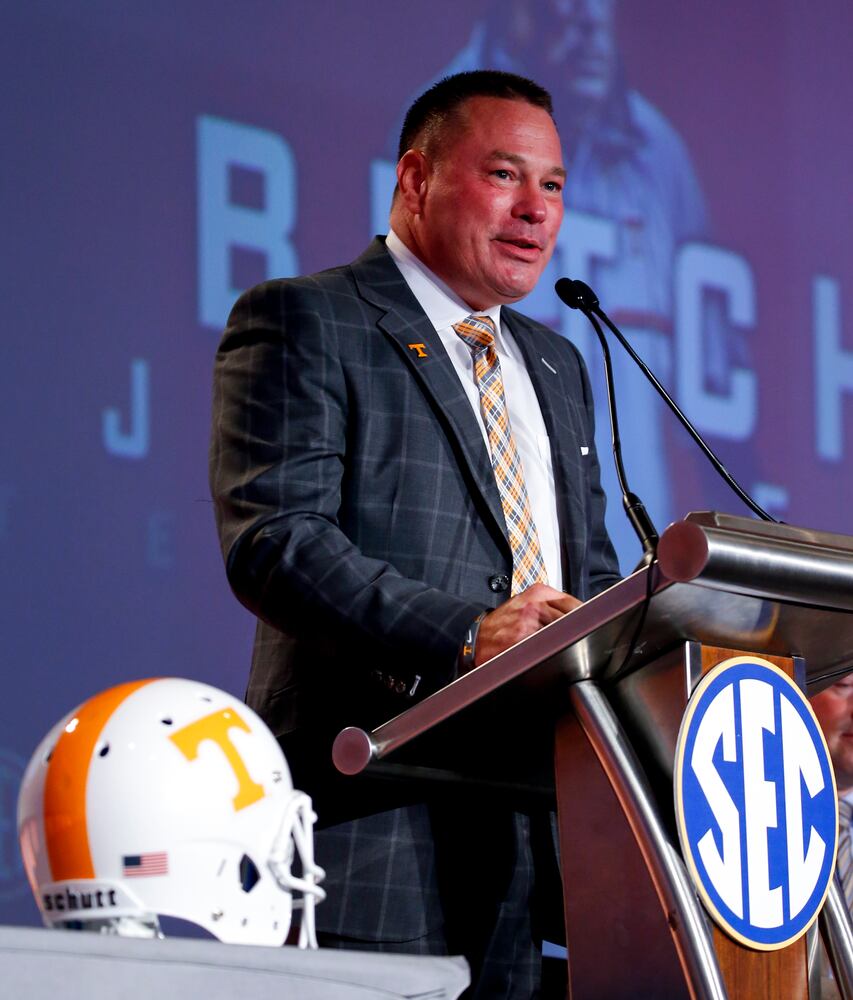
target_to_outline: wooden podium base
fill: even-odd
[[[636,840],[606,773],[573,711],[558,723],[555,742],[555,766],[569,966],[569,996],[575,1000],[634,1000],[638,997],[674,999],[691,996],[673,938],[675,915],[665,913]],[[758,655],[794,676],[794,659],[689,643],[629,678],[612,692],[611,703],[620,719],[643,717],[649,724],[647,732],[629,732],[653,788],[673,846],[679,850],[674,821],[672,774],[678,725],[690,694],[691,680],[732,656]],[[788,947],[774,951],[756,951],[744,946],[713,926],[713,945],[730,1000],[808,1000],[808,967],[805,935]],[[666,706],[669,723],[658,713],[620,711],[620,707],[636,703]]]

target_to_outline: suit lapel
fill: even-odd
[[[468,398],[441,340],[380,240],[376,240],[351,267],[359,291],[365,300],[385,311],[377,324],[386,336],[396,343],[403,359],[433,405],[470,476],[471,482],[494,526],[504,539],[509,550],[503,511],[488,452]]]

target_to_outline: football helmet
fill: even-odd
[[[159,916],[179,918],[203,927],[222,942],[281,946],[288,936],[294,906],[302,909],[298,946],[317,948],[313,907],[326,896],[318,884],[325,875],[313,860],[313,810],[308,796],[294,789],[283,751],[263,721],[241,701],[214,687],[186,679],[164,678],[124,683],[96,695],[63,718],[39,744],[25,772],[18,803],[18,828],[25,869],[45,924],[138,936],[160,936]]]

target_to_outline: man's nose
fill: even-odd
[[[522,219],[527,222],[536,224],[544,222],[547,216],[547,206],[544,195],[539,186],[530,184],[524,187],[520,192],[513,209],[513,217]]]

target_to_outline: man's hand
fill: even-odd
[[[474,663],[478,666],[572,610],[581,603],[577,598],[540,583],[536,583],[486,615],[480,625],[476,641]]]

